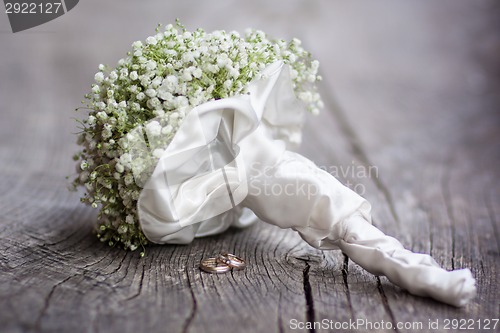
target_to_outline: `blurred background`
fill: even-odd
[[[498,4],[494,1],[410,1],[383,1],[375,3],[364,1],[257,1],[246,3],[224,0],[212,2],[190,0],[178,2],[146,1],[140,4],[134,1],[107,2],[87,0],[79,3],[76,9],[51,22],[20,33],[12,34],[6,15],[0,15],[1,61],[0,68],[1,116],[8,114],[13,125],[2,129],[2,144],[7,143],[15,131],[17,140],[32,134],[40,124],[54,121],[59,137],[64,136],[67,143],[62,149],[70,150],[73,110],[88,91],[99,63],[114,65],[130,48],[131,43],[153,34],[157,23],[168,24],[178,18],[190,29],[201,27],[208,31],[219,29],[243,31],[247,27],[262,29],[272,36],[288,39],[297,36],[319,61],[325,82],[320,87],[325,94],[328,113],[328,100],[334,98],[344,110],[349,123],[356,127],[356,134],[369,153],[380,154],[388,145],[409,149],[419,157],[426,157],[422,147],[430,147],[437,140],[441,143],[450,143],[449,131],[476,126],[483,131],[490,131],[490,145],[479,147],[489,155],[497,155],[498,123],[497,111],[500,43],[499,36]],[[420,145],[411,144],[416,139],[429,141]],[[66,158],[61,152],[56,158]],[[61,159],[58,165],[67,165]],[[375,135],[376,142],[370,139]]]
[[[290,39],[296,36],[319,62],[324,81],[319,86],[326,106],[319,116],[306,118],[302,153],[323,167],[359,165],[378,169],[376,176],[336,175],[346,184],[361,185],[355,189],[369,199],[374,207],[374,223],[415,251],[430,253],[448,269],[470,267],[478,280],[479,296],[465,312],[457,312],[446,307],[404,296],[396,289],[387,289],[380,300],[346,306],[352,318],[381,310],[380,318],[426,318],[434,314],[473,318],[498,316],[498,268],[500,253],[500,198],[499,194],[500,126],[500,2],[491,0],[395,1],[342,1],[320,0],[240,1],[231,0],[137,1],[82,0],[69,13],[40,26],[13,35],[6,14],[0,12],[0,241],[0,300],[0,318],[10,330],[39,330],[64,317],[64,302],[51,309],[43,297],[53,297],[55,286],[66,278],[62,272],[94,258],[110,254],[85,237],[88,247],[98,250],[71,250],[70,246],[51,252],[51,246],[90,235],[96,212],[79,204],[78,195],[66,192],[67,182],[63,177],[73,174],[76,124],[72,118],[80,116],[74,111],[89,90],[100,63],[113,65],[126,54],[133,42],[154,34],[157,24],[173,23],[177,17],[190,31],[200,27],[208,31],[219,29],[242,31],[249,27],[260,29],[277,38]],[[313,287],[317,318],[331,316],[337,300],[329,296],[321,267],[329,267],[341,275],[342,257],[333,254],[323,258],[327,263],[311,269],[318,277]],[[297,238],[282,239],[283,265],[289,264],[288,250],[295,247]],[[361,295],[380,295],[378,287],[357,289],[355,284],[350,287]],[[39,289],[29,276],[40,273],[50,286]],[[354,283],[373,283],[370,277],[358,270]],[[274,303],[287,298],[286,290],[269,294]],[[286,310],[267,309],[262,305],[262,325],[267,325],[269,312]],[[83,299],[74,311],[93,307]],[[34,294],[13,295],[20,289],[37,290]],[[235,318],[235,322],[255,322],[255,318]],[[47,272],[44,267],[58,267],[59,273]],[[32,257],[30,266],[16,265]],[[250,239],[257,233],[253,228],[245,238]],[[275,229],[264,229],[275,235],[282,235]],[[203,315],[190,317],[203,323]],[[180,262],[190,262],[186,255]]]

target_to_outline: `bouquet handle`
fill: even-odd
[[[406,250],[398,240],[385,234],[374,226],[368,223],[359,215],[355,214],[344,222],[345,234],[339,242],[339,248],[351,259],[369,272],[376,275],[384,275],[393,283],[415,295],[430,297],[442,302],[458,307],[464,306],[476,295],[475,281],[469,269],[463,269],[452,271],[446,271],[437,264],[433,258],[426,254],[416,253]]]
[[[320,169],[303,156],[286,150],[279,161],[272,168],[268,165],[260,169],[252,165],[249,180],[249,194],[243,204],[254,212],[263,221],[285,228],[291,228],[297,231],[304,240],[314,247],[322,250],[339,249],[370,273],[377,275],[385,275],[393,283],[415,295],[431,297],[439,301],[458,307],[465,305],[476,294],[475,281],[469,269],[447,271],[440,267],[429,255],[411,252],[405,249],[399,241],[387,235],[371,224],[369,203],[364,199],[343,185],[331,175]]]

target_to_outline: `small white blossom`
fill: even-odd
[[[228,64],[231,64],[229,63],[230,59],[229,60],[228,55],[225,53],[223,53],[217,56],[217,65],[220,67],[224,67]]]
[[[142,47],[143,45],[141,41],[137,41],[133,43],[132,46],[134,49],[138,49]]]
[[[147,106],[151,109],[157,109],[161,107],[161,102],[157,97],[153,97],[147,101]]]
[[[134,182],[133,177],[131,174],[127,174],[124,178],[124,184],[127,186],[133,183]]]
[[[95,124],[95,120],[96,120],[95,116],[91,115],[90,115],[87,120],[87,123],[92,126],[93,125]]]
[[[165,111],[161,109],[157,109],[154,111],[152,112],[154,113],[156,117],[160,117],[161,118],[165,115]]]
[[[184,96],[179,96],[175,98],[175,104],[177,108],[180,108],[185,107],[189,105],[189,103],[188,99]],[[173,113],[170,118],[173,119],[177,119],[179,115],[178,113]],[[176,118],[173,118],[174,117]]]
[[[146,127],[146,132],[148,136],[148,137],[153,136],[151,137],[158,136],[161,134],[161,125],[157,122],[159,121],[153,121],[148,123],[147,123],[145,127]]]
[[[157,148],[156,150],[155,148],[152,154],[154,157],[160,159],[164,152],[164,149]]]
[[[106,113],[107,112],[101,111],[96,114],[96,115],[99,120],[103,121],[107,120],[108,116]]]
[[[313,96],[312,96],[311,92],[308,91],[304,92],[299,93],[298,98],[307,103],[311,102],[313,100]]]
[[[172,133],[173,129],[172,124],[171,126],[170,124],[162,128],[161,133],[163,135],[167,135]]]
[[[169,91],[168,87],[164,85],[162,85],[158,90],[157,94],[159,98],[163,99],[164,100],[168,100],[172,99],[173,96]]]
[[[124,171],[124,166],[122,164],[118,163],[115,166],[116,171],[119,173],[123,173]]]
[[[226,80],[223,85],[225,88],[229,90],[232,86],[233,83],[232,80]]]
[[[151,60],[146,62],[146,69],[151,72],[152,71],[156,69],[157,65],[157,63],[155,61]]]
[[[104,79],[104,74],[101,72],[99,72],[95,74],[94,78],[97,83],[102,83]]]
[[[197,68],[193,70],[192,75],[196,78],[201,78],[201,77],[203,73],[201,69],[199,68]]]
[[[151,97],[155,97],[157,94],[156,90],[152,89],[147,89],[145,93],[146,93],[147,96]]]
[[[120,163],[123,165],[128,166],[130,163],[132,159],[131,155],[129,153],[125,153],[120,156]]]
[[[192,80],[192,76],[190,71],[188,70],[186,70],[183,72],[182,79],[186,81],[190,81]]]
[[[138,79],[138,75],[136,71],[132,71],[129,75],[130,79],[135,81],[136,80]]]
[[[118,77],[118,73],[117,75],[116,71],[112,71],[109,75],[109,79],[112,81],[115,81]]]
[[[195,60],[193,53],[189,52],[188,52],[184,54],[183,53],[182,60],[185,63],[194,62]]]
[[[88,180],[89,176],[89,172],[85,170],[80,173],[79,180],[83,183],[84,183]]]
[[[156,45],[157,43],[157,41],[155,37],[151,36],[146,39],[146,43],[149,45]]]
[[[131,215],[127,215],[125,220],[126,222],[126,223],[130,224],[134,224],[134,217]]]
[[[157,76],[152,82],[152,84],[151,82],[152,87],[157,88],[162,84],[163,78],[159,76]]]
[[[229,66],[228,71],[229,71],[229,75],[234,79],[237,79],[240,75],[240,71],[235,68],[231,66]]]
[[[133,102],[129,105],[131,105],[131,109],[134,111],[139,111],[140,109],[140,104],[136,103],[138,102]]]
[[[123,79],[127,78],[128,74],[128,69],[126,68],[122,68],[120,71],[120,78]]]
[[[169,87],[173,87],[178,84],[178,78],[176,76],[170,75],[168,76],[167,76],[165,80],[164,79],[164,83],[165,81],[171,86]]]

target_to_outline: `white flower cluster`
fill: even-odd
[[[81,200],[95,208],[100,208],[98,234],[101,240],[113,245],[119,242],[132,251],[148,243],[138,224],[136,206],[140,191],[140,180],[134,179],[134,168],[151,171],[190,109],[205,102],[244,93],[249,81],[259,77],[260,72],[269,64],[281,60],[290,65],[293,82],[297,97],[305,102],[312,113],[317,113],[323,104],[313,84],[321,79],[318,73],[319,62],[311,59],[297,38],[288,43],[283,40],[271,40],[261,31],[248,30],[243,37],[236,32],[216,31],[209,34],[200,29],[190,32],[178,23],[162,30],[158,27],[155,35],[147,38],[145,42],[137,41],[132,44],[132,51],[112,69],[100,64],[91,92],[86,97],[89,114],[82,122],[83,129],[77,141],[83,148],[75,157],[78,162],[78,176],[74,181],[74,186],[85,186],[86,192]],[[149,156],[141,156],[135,153],[130,145],[137,137],[133,130],[142,126],[147,137]]]

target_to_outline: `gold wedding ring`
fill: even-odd
[[[202,260],[199,267],[202,270],[209,273],[225,273],[232,270],[241,270],[245,268],[246,264],[244,260],[232,254],[228,253],[221,253],[217,257],[213,257]]]
[[[231,267],[224,263],[217,260],[217,258],[207,258],[209,259],[204,259],[200,264],[200,269],[206,272],[211,273],[223,273],[227,272],[231,270]]]
[[[217,258],[218,261],[224,263],[230,267],[235,270],[241,270],[245,268],[246,264],[244,260],[232,254],[228,253],[221,253]]]

